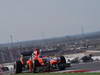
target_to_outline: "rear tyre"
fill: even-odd
[[[58,66],[59,70],[65,70],[66,66],[66,60],[64,56],[61,56],[60,59],[60,63],[59,61]]]
[[[39,66],[41,66],[41,64],[37,61],[39,60],[34,60],[33,67],[33,73],[38,73],[39,71]]]
[[[36,73],[36,61],[34,59],[33,68],[33,73]]]

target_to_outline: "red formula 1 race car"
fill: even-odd
[[[15,66],[16,70],[16,73],[20,73],[24,70],[22,69],[27,70],[30,72],[35,72],[33,73],[42,72],[48,72],[58,70],[64,70],[65,69],[67,65],[66,64],[66,60],[64,56],[51,57],[49,56],[41,56],[40,53],[39,49],[34,49],[34,51],[29,53],[27,52],[26,54],[25,52],[23,53],[22,54],[19,60],[17,61],[16,62],[16,68]]]

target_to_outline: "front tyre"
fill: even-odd
[[[16,68],[16,73],[22,73],[22,64],[20,60],[16,61],[15,70]]]

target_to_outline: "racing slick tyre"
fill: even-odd
[[[33,67],[33,73],[38,73],[39,71],[39,67],[41,64],[37,61],[39,60],[34,60]]]
[[[36,73],[36,60],[34,60],[33,67],[33,73]]]
[[[21,73],[22,71],[22,64],[20,60],[18,60],[16,61],[16,65],[15,70],[16,68],[16,73]]]
[[[61,56],[60,59],[60,63],[59,61],[58,66],[59,70],[65,70],[66,66],[66,60],[64,56]]]

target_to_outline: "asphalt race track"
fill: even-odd
[[[56,73],[61,72],[59,73],[68,72],[100,72],[100,61],[96,62],[92,62],[80,63],[72,64],[71,67],[67,67],[66,70],[58,71],[53,71]],[[7,75],[6,72],[5,74]]]
[[[96,61],[92,62],[80,63],[72,64],[71,67],[67,67],[66,70],[58,71],[52,71],[56,73],[61,72],[100,72],[100,61]]]
[[[92,62],[80,63],[72,64],[72,66],[71,67],[67,67],[66,70],[60,71],[55,71],[58,72],[100,72],[100,61],[96,62]]]
[[[72,66],[68,68],[65,69],[69,70],[82,70],[80,69],[87,70],[100,70],[100,61],[98,62],[89,62],[76,64],[72,64]]]

